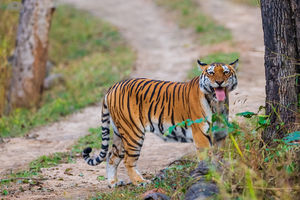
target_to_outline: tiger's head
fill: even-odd
[[[238,59],[233,62],[228,65],[229,64],[219,63],[215,63],[209,64],[203,63],[199,60],[198,59],[198,63],[201,69],[202,69],[202,73],[200,77],[200,89],[206,94],[212,94],[215,99],[216,97],[217,101],[224,101],[226,98],[226,93],[231,91],[235,89],[237,85],[236,69],[238,64]]]

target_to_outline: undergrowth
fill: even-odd
[[[50,59],[56,66],[53,68],[51,73],[63,76],[51,89],[44,92],[40,108],[28,109],[16,109],[8,116],[3,116],[0,120],[0,137],[13,137],[21,135],[31,129],[54,121],[81,108],[99,101],[104,93],[104,90],[114,83],[124,78],[129,74],[135,60],[135,56],[133,52],[126,44],[119,34],[117,29],[102,21],[86,13],[67,6],[61,6],[57,8],[53,18],[52,27],[50,34],[50,47],[49,51]]]
[[[224,127],[219,127],[215,126],[211,127],[210,131],[217,131],[221,129],[226,129],[229,134],[223,147],[215,147],[210,150],[212,155],[205,159],[212,160],[220,166],[222,170],[215,170],[219,168],[212,168],[206,176],[206,180],[215,182],[218,185],[220,193],[211,198],[213,199],[296,199],[300,194],[300,147],[299,143],[300,135],[300,131],[291,133],[281,140],[276,140],[273,146],[266,146],[261,138],[262,130],[269,125],[268,117],[258,113],[244,112],[236,115],[249,118],[241,123],[227,121],[225,117],[214,115],[213,121],[218,120],[223,121]],[[153,182],[145,187],[137,187],[130,185],[115,189],[111,192],[105,193],[100,193],[91,199],[141,199],[143,194],[147,191],[157,189],[174,199],[183,199],[187,190],[196,181],[190,176],[190,172],[197,166],[197,158],[195,156],[184,160],[184,162],[170,166],[164,170],[157,176],[152,177]],[[181,122],[175,126],[190,126],[195,123],[204,121],[199,119],[194,121],[188,120]]]
[[[218,24],[210,17],[202,14],[202,12],[197,4],[196,0],[156,0],[157,4],[164,7],[168,10],[174,13],[176,20],[181,27],[193,29],[197,36],[198,41],[202,44],[208,45],[213,44],[219,43],[225,41],[231,40],[232,38],[231,32],[223,26]]]
[[[159,176],[152,176],[152,182],[144,187],[137,187],[132,185],[128,185],[123,187],[113,189],[113,192],[104,193],[100,193],[91,198],[93,200],[109,200],[113,199],[118,200],[122,200],[143,199],[142,196],[145,192],[154,189],[160,189],[162,192],[171,197],[171,199],[183,199],[186,191],[189,186],[194,182],[191,176],[189,175],[192,170],[194,170],[197,165],[197,163],[192,157],[188,157],[184,159],[174,162],[166,168],[160,171]]]
[[[101,135],[101,128],[90,128],[89,130],[90,134],[80,137],[72,147],[72,148],[71,152],[77,154],[81,155],[82,152],[84,148],[89,147],[90,147],[93,149],[100,149],[101,147],[102,138]]]

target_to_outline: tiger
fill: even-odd
[[[120,162],[124,159],[124,163],[131,182],[135,185],[140,185],[149,182],[143,178],[137,169],[136,164],[139,157],[145,136],[145,132],[151,132],[157,135],[166,141],[185,142],[193,142],[197,150],[205,149],[225,139],[227,135],[226,131],[219,131],[212,134],[207,134],[211,123],[211,118],[213,113],[223,113],[228,119],[228,93],[234,90],[237,86],[237,81],[236,70],[238,63],[238,59],[229,64],[217,63],[206,64],[197,59],[198,66],[202,71],[201,75],[197,76],[188,82],[177,82],[156,80],[145,78],[134,78],[121,81],[115,84],[109,88],[102,102],[102,114],[101,118],[102,126],[102,137],[101,150],[98,156],[91,158],[90,155],[92,148],[88,147],[83,150],[82,155],[87,164],[94,166],[100,164],[107,156],[106,169],[106,173],[109,187],[114,187],[125,182],[118,182],[117,171]],[[195,123],[190,126],[180,126],[174,128],[170,134],[164,134],[169,127],[188,119],[194,120],[203,118],[207,119],[200,123]],[[113,132],[113,141],[108,155],[110,135],[110,125],[112,126]]]

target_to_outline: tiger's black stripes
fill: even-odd
[[[236,87],[237,83],[234,66],[227,65],[220,63],[214,63],[210,65],[199,62],[203,71],[201,75],[188,82],[176,82],[153,80],[145,78],[129,79],[117,83],[110,88],[104,98],[102,109],[102,139],[101,150],[99,154],[96,158],[90,158],[89,155],[91,148],[86,148],[83,152],[83,156],[87,163],[91,165],[96,165],[103,161],[107,154],[109,147],[109,125],[112,124],[114,132],[114,139],[112,147],[108,156],[107,173],[107,177],[111,184],[115,183],[116,179],[116,170],[121,160],[124,158],[126,167],[130,178],[134,184],[145,181],[137,172],[135,168],[144,140],[146,130],[156,134],[166,141],[191,142],[194,141],[196,148],[205,148],[224,139],[227,133],[221,132],[213,132],[212,136],[207,134],[210,124],[211,126],[210,118],[213,113],[218,111],[228,117],[228,106],[223,106],[228,103],[228,93]],[[191,124],[185,123],[181,126],[177,126],[173,128],[170,134],[165,135],[165,131],[170,127],[187,120],[208,119],[198,123]]]

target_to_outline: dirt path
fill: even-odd
[[[87,10],[99,17],[108,21],[118,27],[131,46],[136,50],[138,57],[135,71],[131,76],[136,77],[147,77],[168,80],[185,80],[185,73],[200,54],[202,56],[217,49],[207,47],[199,48],[194,46],[193,37],[188,31],[181,30],[165,15],[163,11],[155,6],[152,0],[130,0],[125,3],[121,0],[61,0],[66,3],[70,3],[81,9]],[[230,4],[223,0],[209,1],[199,1],[203,10],[209,14],[214,13],[215,19],[232,30],[237,43],[236,50],[241,53],[242,66],[239,75],[239,89],[231,95],[231,110],[235,112],[247,109],[254,110],[263,103],[264,92],[263,65],[263,48],[258,9],[254,9]],[[14,138],[0,146],[0,160],[1,166],[0,174],[12,169],[20,168],[39,156],[57,152],[67,151],[69,146],[81,136],[87,134],[89,128],[99,126],[99,106],[87,108],[59,122],[31,131],[28,136],[34,136],[34,139]],[[25,199],[61,199],[78,197],[83,198],[95,191],[107,190],[106,181],[97,181],[97,176],[105,176],[105,164],[95,167],[88,166],[80,159],[74,164],[64,164],[48,169],[43,169],[43,176],[49,179],[43,182],[41,186],[36,186],[27,191],[23,192],[16,190],[15,197]],[[138,165],[141,172],[154,173],[172,161],[189,152],[193,152],[192,144],[165,143],[152,134],[146,134],[146,138]],[[122,164],[118,175],[125,180],[129,180]]]
[[[87,10],[119,27],[121,32],[131,45],[137,51],[138,57],[135,72],[131,75],[134,77],[149,77],[158,79],[173,80],[182,80],[187,76],[184,72],[190,69],[191,62],[195,61],[198,53],[193,47],[193,43],[188,33],[181,30],[172,22],[165,19],[162,12],[150,1],[132,0],[125,3],[121,0],[100,0],[90,0],[86,1],[76,0],[65,0],[64,2],[72,4],[82,9]],[[79,137],[88,133],[88,128],[99,126],[99,107],[90,107],[57,123],[32,131],[29,135],[38,136],[34,139],[14,138],[1,146],[0,153],[1,171],[26,166],[27,163],[41,155],[46,155],[50,153],[66,151],[69,146]],[[80,191],[81,195],[83,191],[99,191],[102,189],[107,189],[107,185],[105,181],[99,182],[96,177],[100,175],[105,176],[105,164],[95,167],[91,167],[87,165],[80,159],[76,164],[66,164],[56,167],[48,169],[44,169],[43,175],[50,180],[43,182],[43,190],[39,190],[39,187],[33,188],[29,191],[22,192],[16,191],[15,197],[25,199],[56,198],[66,198],[69,194],[73,197],[76,196],[76,191]],[[165,143],[161,140],[152,134],[146,134],[146,138],[138,165],[141,172],[154,173],[167,165],[167,164],[193,150],[193,145],[189,144],[183,144]],[[123,179],[128,180],[123,164],[118,175]],[[72,169],[70,172],[74,176],[63,174],[67,168]]]

